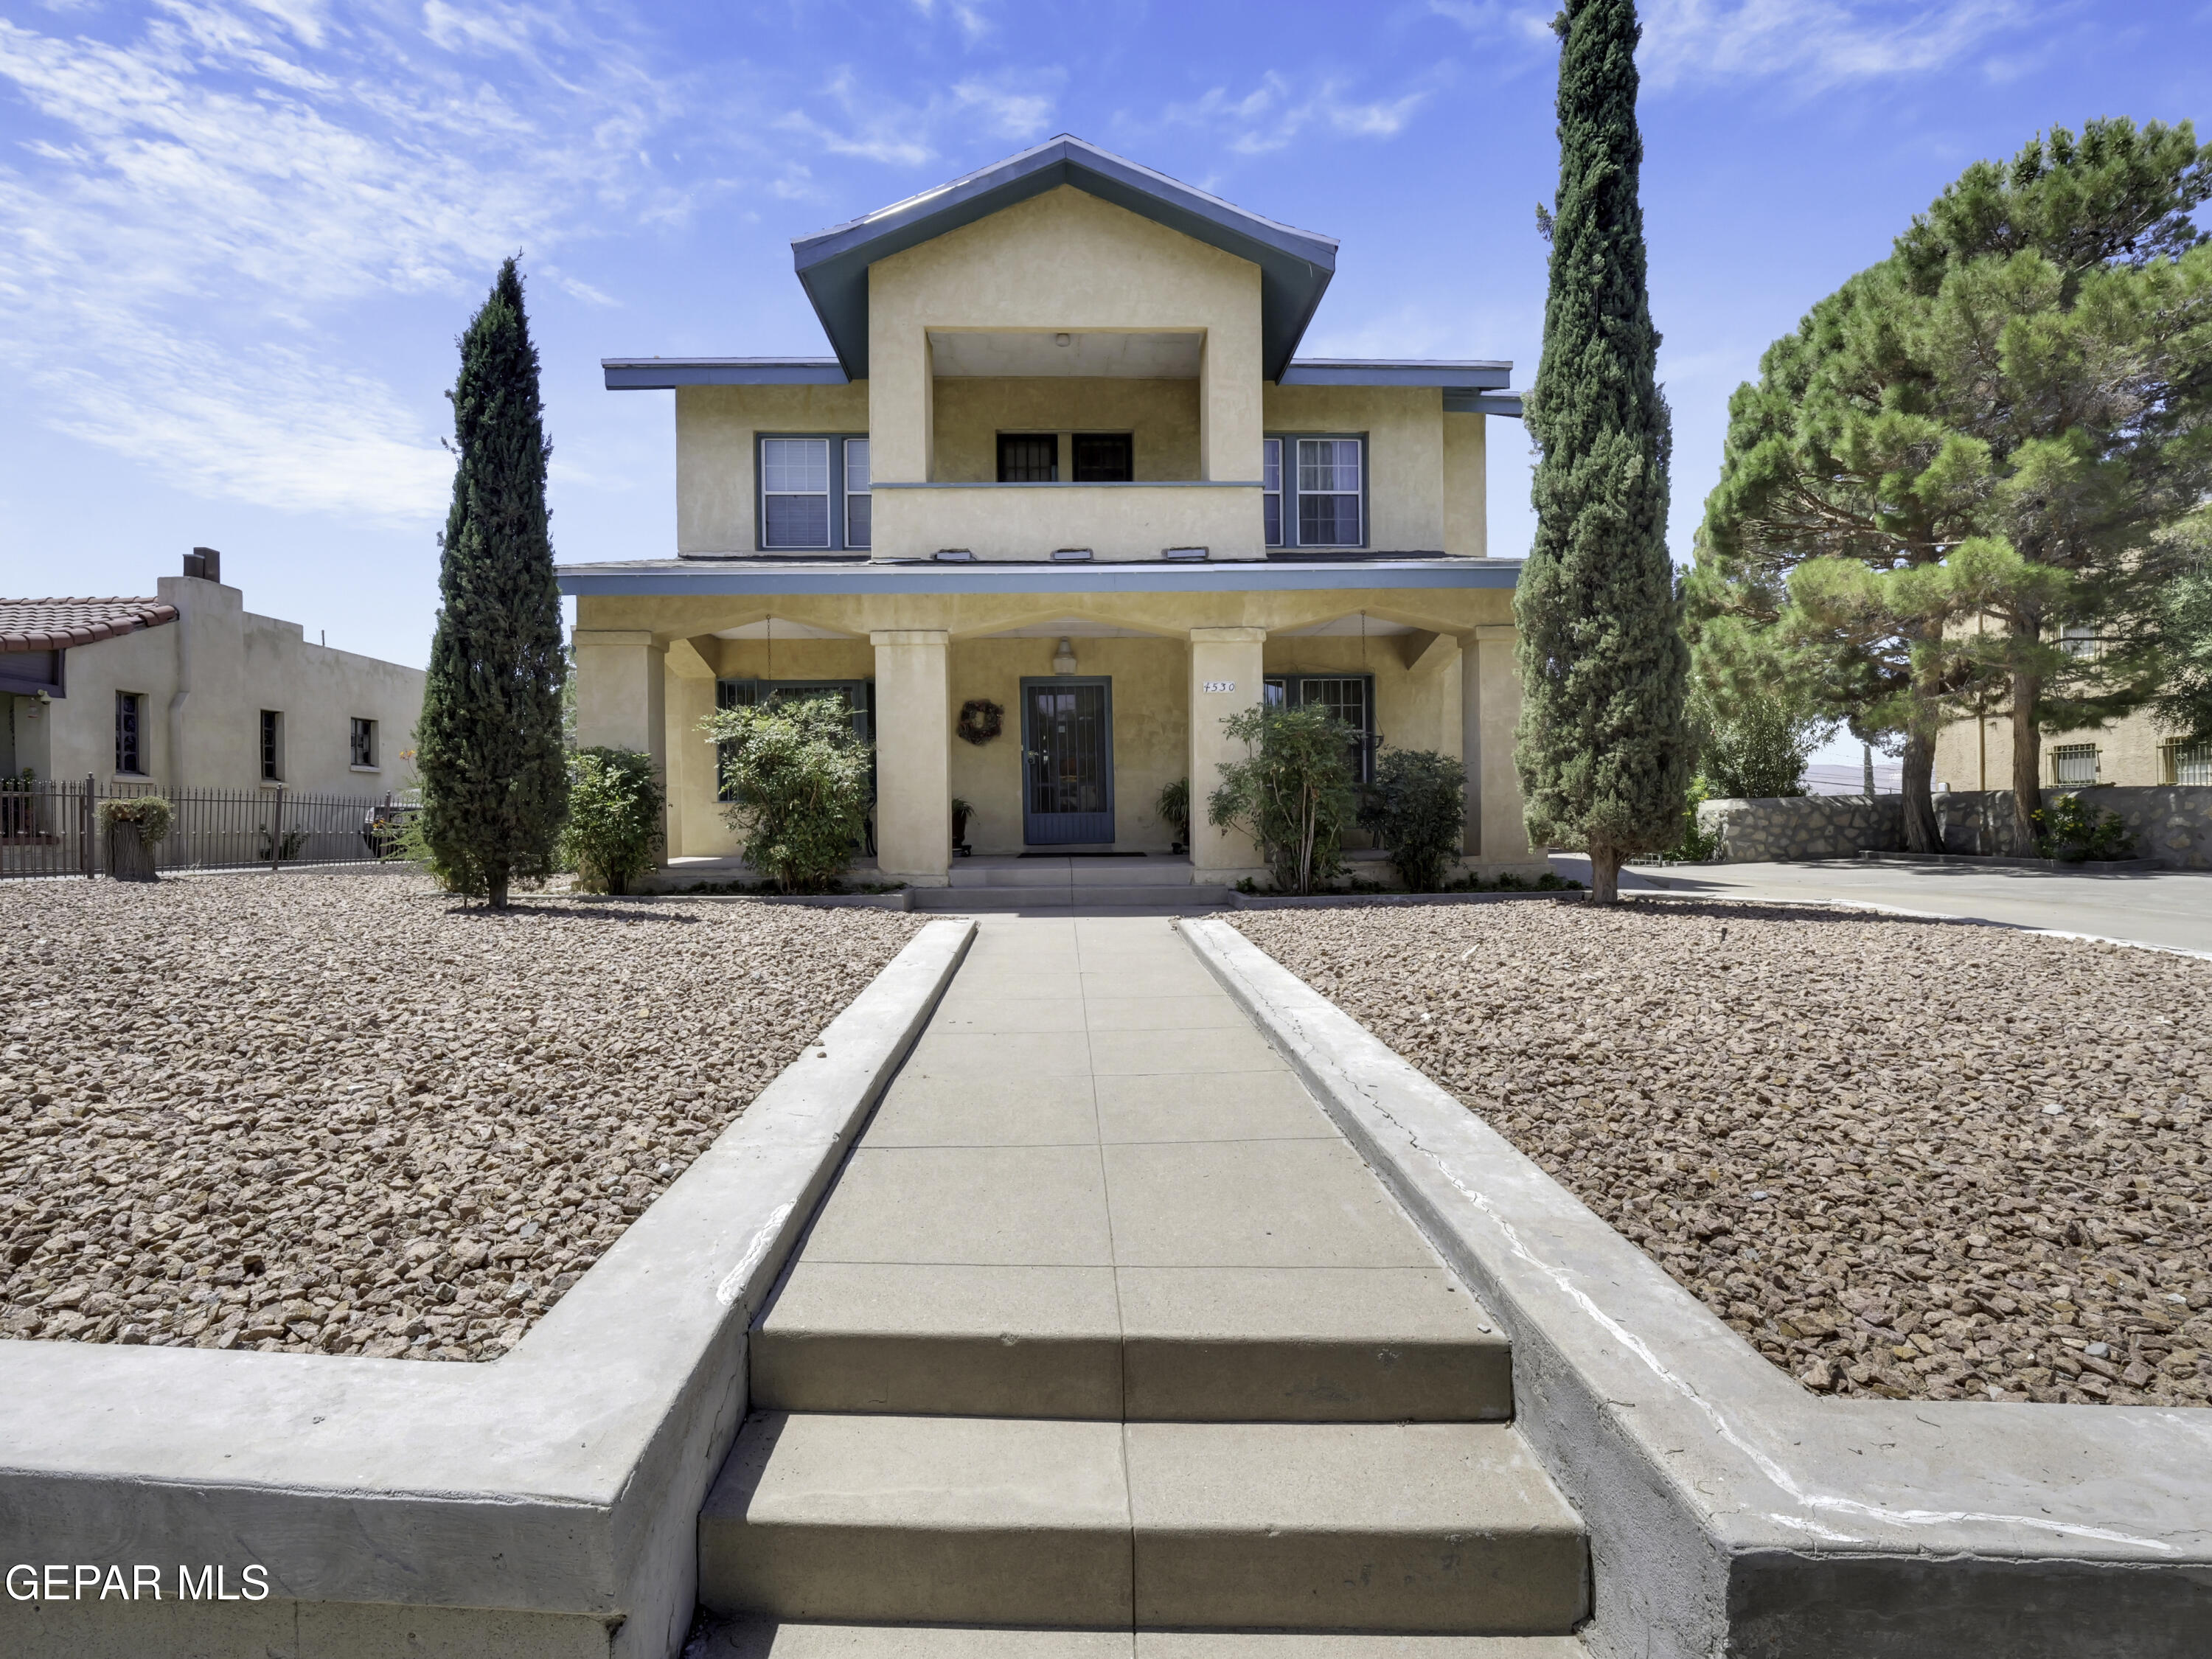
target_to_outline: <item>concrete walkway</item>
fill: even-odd
[[[1915,866],[1830,861],[1638,867],[1639,885],[1719,897],[1844,900],[1987,920],[2016,926],[2048,928],[2193,951],[2212,951],[2212,872],[2161,870],[2096,875],[2029,870],[1978,868],[1942,864]]]
[[[1510,1350],[1489,1314],[1457,1283],[1306,1092],[1162,918],[991,919],[838,1181],[752,1337],[750,1417],[701,1518],[702,1603],[733,1621],[720,1651],[786,1659],[921,1654],[1270,1659],[1566,1659],[1588,1601],[1584,1533],[1511,1425]]]

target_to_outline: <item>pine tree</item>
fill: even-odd
[[[521,279],[511,257],[460,341],[461,367],[453,393],[456,467],[448,522],[441,539],[441,606],[417,732],[423,839],[451,888],[504,908],[511,880],[550,873],[568,801],[561,717],[565,666],[544,489],[549,447],[543,432],[538,357],[529,337]]]
[[[1685,717],[1687,659],[1666,542],[1670,416],[1654,376],[1659,337],[1650,319],[1638,185],[1642,147],[1636,121],[1638,25],[1632,0],[1569,0],[1556,25],[1564,40],[1557,104],[1562,169],[1554,210],[1542,359],[1527,404],[1527,423],[1540,451],[1532,491],[1539,524],[1515,597],[1523,703],[1516,754],[1532,839],[1584,846],[1591,860],[1593,902],[1613,902],[1623,859],[1672,845],[1679,836],[1693,745]]]

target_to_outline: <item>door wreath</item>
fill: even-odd
[[[1003,729],[1004,711],[1000,705],[989,700],[978,698],[968,701],[962,706],[957,722],[958,735],[970,743],[981,746],[1000,735]]]

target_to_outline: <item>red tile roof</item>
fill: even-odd
[[[175,620],[179,613],[173,605],[152,598],[0,599],[0,653],[49,651],[88,644]]]

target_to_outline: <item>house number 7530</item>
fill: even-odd
[[[1233,693],[1236,690],[1236,682],[1228,680],[1211,680],[1204,683],[1203,689],[1206,693]]]

